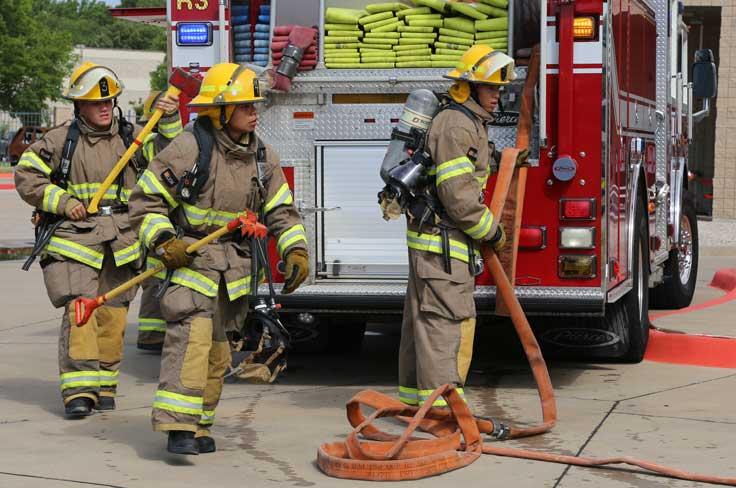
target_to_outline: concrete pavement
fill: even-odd
[[[49,306],[38,267],[27,273],[19,271],[19,261],[0,262],[0,291],[4,308],[0,320],[0,429],[6,442],[0,443],[0,487],[186,487],[367,486],[371,484],[326,478],[314,464],[319,443],[343,438],[348,430],[343,404],[358,390],[370,387],[393,395],[398,331],[392,327],[376,329],[368,335],[361,354],[338,356],[292,356],[289,373],[275,386],[227,384],[213,431],[218,443],[218,453],[182,459],[165,453],[165,437],[150,430],[150,405],[156,385],[159,356],[135,350],[134,315],[130,316],[117,410],[76,421],[63,420],[59,397],[56,357],[59,311]],[[560,423],[551,434],[510,443],[514,445],[568,454],[599,456],[626,454],[703,473],[736,476],[732,442],[736,434],[736,371],[645,362],[638,365],[560,363],[549,364],[558,399]],[[401,486],[443,487],[455,485],[576,488],[581,487],[691,487],[699,485],[622,471],[589,470],[534,462],[485,456],[468,468],[419,482],[403,482]],[[479,341],[470,377],[469,400],[474,413],[525,423],[535,423],[540,415],[534,383],[524,359],[506,354],[500,360],[492,344],[494,335],[509,333],[498,329]],[[716,267],[736,266],[736,257],[702,257],[700,282],[707,281]],[[712,322],[731,323],[736,305],[728,304],[712,314]],[[699,287],[697,301],[709,297],[712,291]],[[694,321],[682,315],[678,323],[689,328]]]

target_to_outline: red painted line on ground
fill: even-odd
[[[691,334],[661,330],[652,327],[649,332],[649,342],[644,359],[657,362],[725,368],[736,368],[736,337],[722,337],[703,334]],[[716,272],[709,286],[726,291],[726,295],[698,304],[692,305],[683,309],[663,312],[651,315],[650,320],[672,315],[684,314],[717,306],[730,301],[736,299],[736,269],[723,269]]]
[[[15,188],[15,184],[13,183],[0,183],[0,190],[14,190]]]

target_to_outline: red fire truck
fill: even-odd
[[[715,66],[708,51],[697,51],[695,65],[688,67],[687,27],[682,20],[683,3],[677,0],[516,0],[509,4],[508,53],[521,58],[534,44],[541,44],[541,61],[531,153],[519,246],[515,291],[528,314],[540,317],[538,333],[547,349],[592,357],[639,361],[647,345],[648,308],[677,308],[689,305],[694,291],[698,264],[698,230],[693,204],[687,190],[687,155],[693,124],[709,114],[709,98],[715,95]],[[367,320],[396,320],[401,312],[408,266],[403,221],[383,222],[375,195],[383,185],[378,171],[393,128],[398,121],[406,95],[418,87],[444,92],[450,83],[441,77],[448,69],[326,69],[320,45],[316,69],[298,74],[289,93],[272,93],[259,119],[259,135],[278,151],[309,233],[313,275],[295,294],[281,297],[285,319],[300,341],[348,347],[360,342]],[[230,0],[169,0],[166,9],[113,9],[113,15],[165,22],[170,37],[168,58],[172,66],[198,72],[232,57]],[[369,0],[271,0],[269,26],[295,24],[319,27],[322,40],[325,9],[331,7],[361,8]],[[519,61],[516,81],[502,93],[504,112],[488,130],[498,149],[513,144],[521,90],[527,70]],[[476,300],[480,321],[492,321],[496,292],[489,274],[477,278]],[[255,25],[262,0],[238,2],[248,4],[251,22]]]

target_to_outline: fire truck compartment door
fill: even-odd
[[[339,207],[339,210],[317,214],[317,247],[319,276],[323,278],[405,278],[408,274],[408,262],[406,242],[406,226],[404,218],[387,222],[383,220],[381,211],[377,202],[377,194],[385,185],[378,174],[389,141],[317,142],[317,207]]]

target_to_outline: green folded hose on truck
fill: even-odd
[[[410,26],[431,27],[438,27],[436,28],[442,27],[443,23],[442,19],[415,19],[411,20],[407,20],[407,22]],[[409,19],[408,17],[405,19]]]
[[[432,68],[432,61],[416,61],[404,62],[398,61],[395,63],[397,68]]]
[[[375,29],[396,23],[401,22],[394,17],[390,17],[390,18],[362,25],[366,31],[371,31]]]
[[[498,18],[483,20],[476,21],[475,24],[476,30],[481,31],[487,31],[508,30],[508,16],[503,18]]]
[[[501,9],[487,5],[483,4],[477,4],[477,8],[485,13],[489,16],[498,18],[503,17],[508,17],[508,11],[504,9]]]
[[[417,33],[405,32],[396,37],[404,38],[423,39],[429,42],[431,42],[435,40],[437,36],[435,33]]]
[[[360,44],[359,49],[363,49],[386,50],[390,51],[392,49],[392,45],[390,44]]]
[[[461,31],[473,34],[476,30],[475,22],[473,20],[462,17],[448,17],[444,19],[442,27]]]
[[[457,44],[464,45],[468,47],[472,46],[474,42],[473,40],[469,39],[454,37],[441,35],[438,37],[438,41],[441,42]]]
[[[476,40],[490,39],[501,38],[507,38],[509,33],[505,30],[497,30],[499,31],[494,31],[478,32],[474,35]]]
[[[361,44],[356,42],[357,43],[325,43],[324,46],[325,51],[329,50],[342,49],[349,49],[358,48]]]
[[[382,12],[387,11],[398,11],[410,8],[406,5],[398,2],[391,2],[387,3],[369,4],[364,7],[369,14],[373,14]]]
[[[357,24],[361,18],[368,14],[364,10],[330,7],[325,10],[325,23],[348,24]]]
[[[330,69],[387,69],[394,68],[394,62],[386,62],[384,63],[326,63],[326,67]]]
[[[467,49],[466,45],[457,44],[453,43],[437,42],[435,43],[434,44],[435,48],[441,48],[453,50],[457,50],[463,52]]]
[[[456,12],[476,20],[484,20],[488,18],[488,15],[487,15],[478,9],[472,4],[468,4],[457,2],[452,2],[448,4],[452,10]]]
[[[400,24],[398,27],[398,31],[401,32],[425,33],[433,33],[435,28],[429,27],[423,27],[411,26]]]
[[[388,38],[393,39],[397,39],[401,37],[401,34],[397,32],[380,32],[373,31],[365,33],[365,38],[382,38],[386,39]]]
[[[482,3],[490,5],[495,7],[504,9],[508,8],[508,5],[509,1],[507,0],[478,0]]]
[[[394,18],[394,13],[391,11],[387,11],[361,17],[358,21],[361,25],[364,25],[384,20]]]
[[[407,56],[411,57],[412,56],[427,56],[432,54],[432,50],[429,48],[424,48],[420,49],[415,49],[403,51],[395,51],[396,55],[400,58],[406,57]]]
[[[419,45],[413,45],[409,44],[411,45],[397,45],[393,46],[393,50],[398,52],[403,51],[408,51],[416,49],[429,48],[430,46],[429,44]]]
[[[402,24],[400,21],[396,20],[396,21],[390,24],[382,26],[372,29],[371,33],[372,32],[380,33],[397,31],[398,27],[398,26]]]
[[[444,28],[444,27],[439,29],[439,34],[442,35],[463,38],[473,40],[474,38],[474,34],[465,32],[459,30]]]
[[[396,16],[401,19],[408,15],[414,15],[431,14],[432,10],[428,7],[417,7],[413,8],[409,8],[398,12],[397,11]]]

